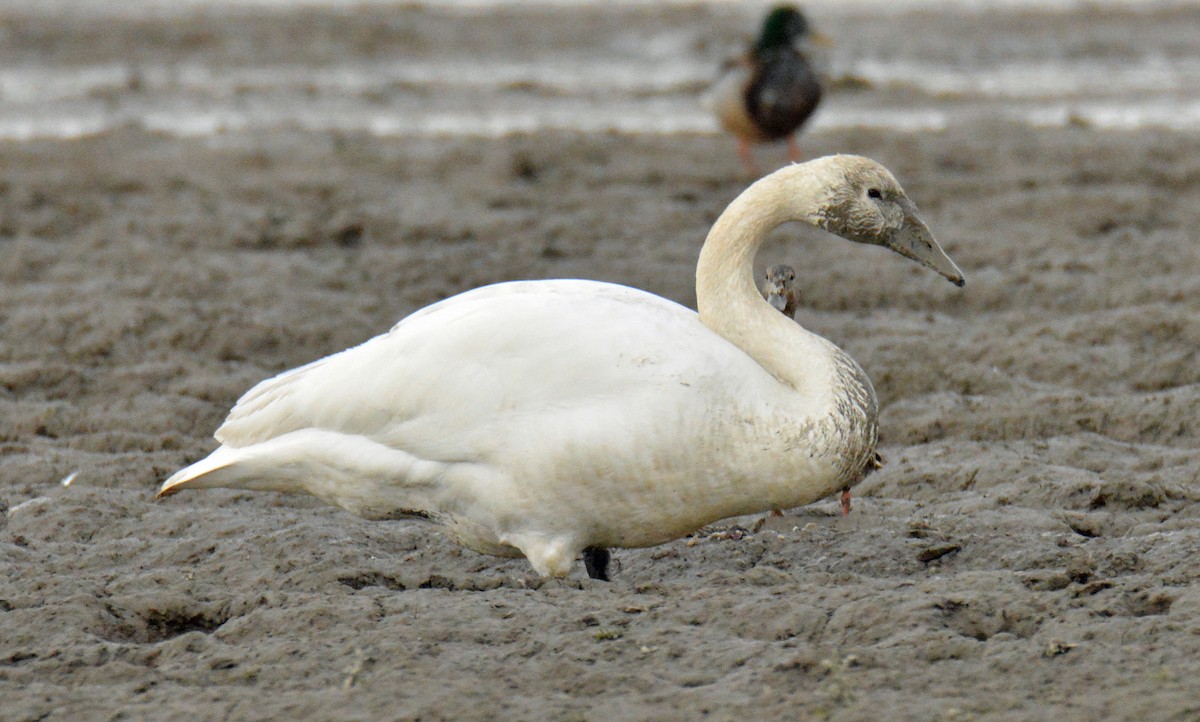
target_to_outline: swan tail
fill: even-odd
[[[452,465],[458,472],[449,476],[467,483],[478,483],[484,473],[467,465],[455,465],[420,459],[408,452],[390,447],[362,436],[314,429],[305,429],[245,447],[221,446],[207,457],[175,473],[161,485],[156,497],[164,498],[184,489],[223,487],[249,490],[309,494],[366,518],[389,518],[424,515],[429,507],[429,494],[442,486]]]
[[[171,475],[161,486],[155,496],[160,499],[174,494],[184,489],[230,486],[236,487],[244,476],[239,469],[240,463],[245,455],[242,450],[224,446],[219,448],[207,457]]]
[[[162,484],[156,496],[161,499],[182,490],[219,487],[291,493],[307,493],[326,498],[325,492],[337,489],[337,482],[345,482],[351,486],[358,477],[379,473],[362,460],[369,457],[364,451],[377,451],[380,446],[351,436],[308,430],[283,435],[262,443],[239,447],[223,445],[206,457],[175,473]]]

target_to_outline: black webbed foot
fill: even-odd
[[[595,547],[588,547],[583,550],[582,555],[586,570],[590,578],[605,581],[610,581],[607,571],[611,556],[607,549]]]

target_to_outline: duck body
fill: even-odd
[[[757,143],[785,140],[798,131],[815,111],[821,100],[822,88],[818,77],[806,58],[795,48],[785,47],[763,53],[751,53],[729,67],[713,87],[714,108],[722,128],[740,140]]]
[[[749,144],[788,140],[790,160],[800,160],[793,137],[814,113],[820,103],[823,92],[819,76],[799,45],[811,34],[807,21],[799,10],[790,6],[780,6],[766,16],[757,42],[741,57],[726,65],[710,92],[710,103],[721,127],[737,139],[739,155],[749,171],[757,174],[749,150]]]
[[[698,312],[644,291],[595,281],[563,280],[500,283],[460,294],[413,313],[387,332],[357,346],[266,380],[244,394],[215,435],[222,445],[210,455],[168,478],[159,490],[160,497],[188,488],[221,487],[307,493],[370,519],[418,517],[440,524],[459,543],[486,554],[525,555],[541,575],[564,576],[582,553],[592,564],[607,547],[644,547],[672,540],[720,518],[810,503],[858,481],[874,452],[877,435],[875,395],[866,376],[849,355],[780,314],[760,297],[753,278],[753,252],[772,227],[791,219],[824,224],[819,200],[813,197],[829,169],[815,162],[781,170],[744,192],[716,222],[697,267]]]

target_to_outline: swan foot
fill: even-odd
[[[849,487],[847,487],[842,490],[840,498],[841,504],[841,512],[842,516],[848,516],[851,510],[851,491]]]
[[[596,547],[588,547],[583,550],[582,555],[587,573],[590,578],[605,581],[611,581],[608,572],[608,567],[611,557],[610,553],[607,549]]]
[[[561,538],[548,538],[538,533],[518,533],[502,536],[499,541],[517,548],[528,560],[539,576],[559,578],[569,576],[578,554],[578,548],[567,539]]]
[[[751,526],[749,530],[753,535],[761,531],[764,527],[769,519],[780,518],[784,516],[783,512],[779,509],[773,508],[768,514],[757,519]]]

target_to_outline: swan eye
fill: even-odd
[[[882,199],[882,195],[881,191],[877,188],[870,188],[867,193],[868,197],[875,199]]]

